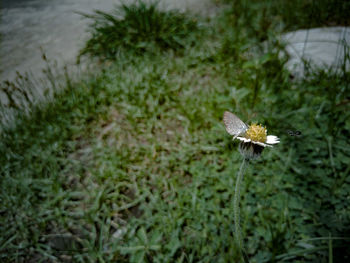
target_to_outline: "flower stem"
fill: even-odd
[[[244,157],[236,180],[234,199],[234,215],[235,235],[236,240],[240,253],[241,256],[242,254],[243,246],[242,233],[241,235],[240,224],[240,212],[239,208],[240,196],[241,183],[242,183],[243,176],[248,160]]]

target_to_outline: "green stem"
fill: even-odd
[[[234,215],[235,235],[236,240],[240,253],[241,254],[242,254],[243,246],[243,242],[240,227],[240,213],[239,209],[240,195],[240,190],[243,177],[244,171],[248,162],[248,160],[244,158],[240,167],[240,168],[236,181],[234,199]]]

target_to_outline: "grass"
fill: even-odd
[[[95,11],[94,15],[82,14],[87,18],[92,19],[93,23],[90,25],[91,37],[81,51],[79,57],[86,55],[103,59],[116,59],[121,52],[130,52],[140,54],[147,52],[156,52],[160,50],[173,50],[178,51],[194,43],[199,36],[199,26],[194,18],[190,18],[177,11],[161,11],[158,7],[158,2],[153,1],[149,3],[141,1],[136,1],[130,5],[125,4],[115,7],[114,11],[110,13],[99,11]]]
[[[269,133],[281,136],[281,142],[276,148],[264,150],[261,158],[248,168],[243,182],[241,208],[242,228],[247,255],[251,262],[332,262],[346,262],[349,257],[350,215],[347,203],[350,193],[349,165],[350,155],[348,139],[350,127],[348,107],[350,92],[349,72],[343,71],[341,75],[320,70],[297,82],[291,80],[289,72],[283,70],[284,61],[279,58],[274,26],[261,36],[241,27],[242,20],[238,20],[228,11],[208,23],[205,36],[191,46],[186,46],[181,53],[160,51],[121,57],[96,75],[84,80],[67,83],[66,89],[49,102],[33,108],[31,116],[18,116],[15,128],[4,129],[0,136],[0,202],[0,257],[3,262],[235,262],[239,255],[234,239],[233,208],[234,183],[241,159],[236,145],[226,133],[221,119],[225,109],[234,112],[247,122],[258,121],[267,126]],[[300,130],[302,136],[290,136],[287,130]],[[261,39],[267,39],[268,51],[259,45]],[[259,31],[262,24],[258,23],[254,30]]]

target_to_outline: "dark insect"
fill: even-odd
[[[287,133],[291,136],[300,136],[302,134],[301,131],[297,130],[293,131],[294,130],[288,130]]]

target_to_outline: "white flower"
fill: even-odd
[[[266,146],[273,147],[271,146],[280,142],[279,138],[274,135],[267,135],[267,129],[261,125],[253,124],[249,126],[242,121],[235,115],[229,112],[225,112],[223,119],[228,133],[234,136],[233,139],[237,139],[241,141],[239,148],[242,155],[247,159],[254,159],[258,158],[263,150]]]
[[[239,146],[239,150],[242,155],[247,159],[257,159],[261,154],[263,150],[266,146],[273,147],[271,146],[280,142],[278,137],[273,135],[267,135],[267,129],[260,125],[252,124],[245,132],[242,136],[237,137],[241,142]]]

